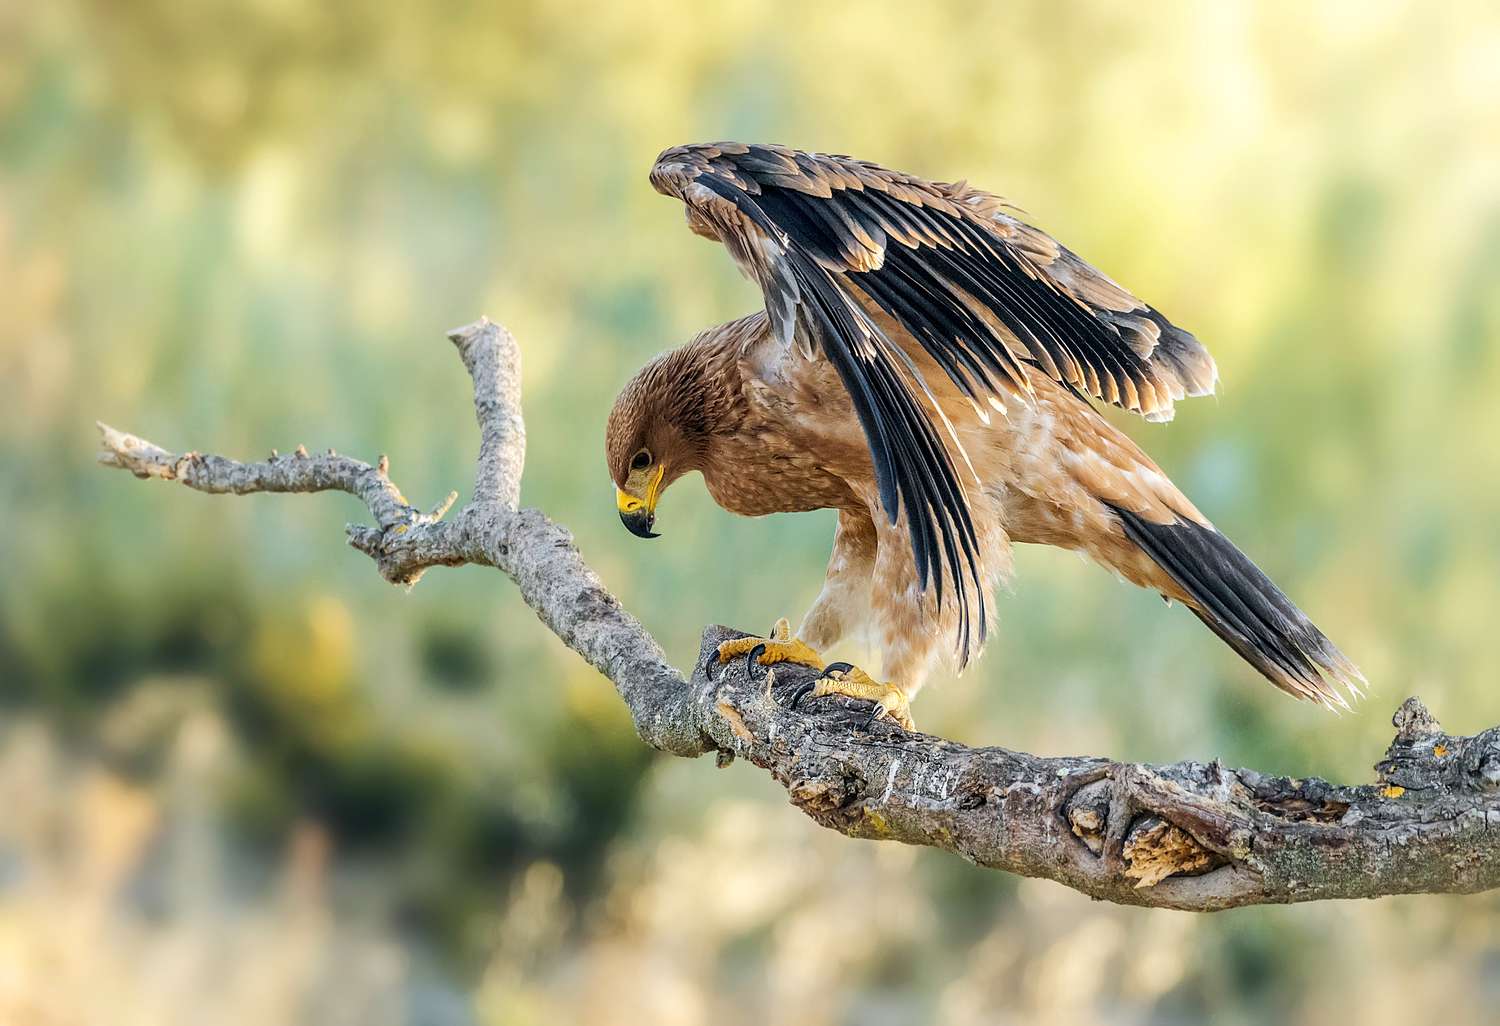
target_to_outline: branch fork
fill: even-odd
[[[544,624],[613,683],[644,742],[664,752],[689,757],[713,752],[720,767],[739,757],[767,771],[786,788],[791,802],[818,823],[853,837],[897,840],[945,849],[981,866],[1053,880],[1099,898],[1129,904],[1206,911],[1245,905],[1420,892],[1468,893],[1500,885],[1500,726],[1469,737],[1446,734],[1418,699],[1407,699],[1393,720],[1397,733],[1371,785],[1346,786],[1192,762],[1155,766],[1090,757],[1041,757],[997,747],[973,748],[871,719],[869,704],[830,694],[789,707],[816,672],[790,663],[760,676],[740,659],[721,667],[717,647],[742,633],[721,626],[706,629],[696,667],[688,678],[671,667],[659,646],[583,561],[565,528],[519,502],[525,447],[519,347],[506,329],[483,319],[448,334],[472,379],[480,442],[472,500],[450,516],[456,491],[426,513],[411,505],[391,479],[385,455],[373,465],[332,451],[312,456],[304,446],[251,464],[196,452],[177,454],[101,423],[99,463],[209,493],[344,491],[362,501],[375,523],[348,525],[348,544],[371,557],[386,581],[411,586],[432,566],[486,565],[506,573]]]

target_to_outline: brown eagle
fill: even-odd
[[[777,146],[717,143],[667,149],[649,174],[655,190],[684,202],[690,229],[723,245],[764,294],[765,310],[712,328],[645,366],[621,392],[607,422],[606,455],[623,524],[637,536],[652,537],[658,499],[675,480],[696,470],[719,506],[742,515],[834,508],[839,516],[824,587],[794,637],[783,619],[767,638],[728,642],[719,658],[748,654],[764,665],[790,660],[825,668],[818,650],[861,633],[880,649],[885,684],[842,662],[826,668],[814,694],[842,694],[876,702],[876,711],[910,728],[909,702],[942,656],[961,669],[985,642],[988,593],[1011,570],[1011,542],[1049,544],[1085,553],[1123,578],[1180,602],[1278,688],[1298,697],[1348,707],[1339,685],[1357,697],[1364,677],[1312,622],[1180,492],[1150,458],[1093,407],[1097,399],[1160,421],[1172,417],[1174,400],[1213,392],[1217,367],[1201,343],[1045,233],[1017,219],[999,198],[964,184],[927,181],[864,161]]]

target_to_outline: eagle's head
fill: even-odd
[[[663,491],[682,475],[701,467],[709,430],[706,418],[706,395],[701,385],[702,367],[694,358],[689,346],[660,356],[645,367],[620,391],[607,422],[605,447],[608,470],[616,488],[617,508],[623,524],[636,537],[652,538],[656,506]]]

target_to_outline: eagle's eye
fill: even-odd
[[[631,469],[637,471],[644,470],[650,466],[652,462],[651,453],[646,449],[642,449],[635,454],[632,459],[630,465]]]

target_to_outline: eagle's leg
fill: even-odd
[[[840,695],[874,703],[876,707],[873,718],[889,718],[907,730],[915,730],[907,695],[892,683],[879,682],[863,671],[847,663],[840,662],[828,665],[812,690],[812,698],[828,695]]]
[[[718,650],[721,663],[764,646],[756,661],[763,665],[792,661],[821,671],[826,663],[818,650],[836,644],[845,633],[851,620],[858,622],[860,605],[866,608],[876,544],[874,523],[865,515],[840,510],[828,572],[823,588],[795,636],[786,618],[779,619],[767,638],[748,637],[722,643]]]
[[[756,656],[756,662],[768,666],[773,664],[790,662],[822,670],[825,662],[820,654],[809,645],[792,635],[789,621],[784,617],[777,621],[768,637],[744,637],[723,642],[718,649],[719,662],[725,663],[734,658],[761,649]]]

